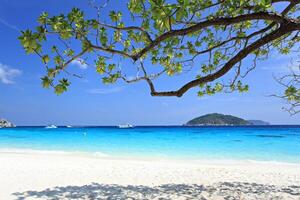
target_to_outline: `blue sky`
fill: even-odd
[[[268,96],[275,93],[279,93],[283,90],[272,77],[289,72],[286,67],[290,65],[291,56],[278,56],[275,52],[268,61],[259,62],[257,67],[245,80],[250,86],[250,91],[246,93],[221,94],[200,98],[196,95],[197,90],[193,89],[180,98],[168,97],[151,97],[147,85],[143,82],[127,85],[122,82],[112,85],[103,85],[99,76],[89,67],[82,69],[76,63],[72,66],[84,76],[84,78],[73,82],[69,91],[61,96],[55,95],[52,90],[42,89],[39,78],[44,74],[44,69],[38,57],[31,55],[26,55],[18,41],[19,31],[29,28],[34,28],[37,24],[36,19],[42,11],[48,11],[51,15],[69,11],[73,6],[88,9],[87,0],[42,0],[0,0],[0,83],[0,118],[6,118],[19,125],[42,125],[51,123],[55,124],[100,125],[114,125],[128,122],[139,125],[183,124],[189,119],[203,114],[215,112],[234,115],[249,119],[260,119],[268,121],[274,124],[300,124],[300,115],[291,116],[281,109],[285,106],[284,101]],[[157,87],[161,89],[166,88],[175,89],[189,77],[185,76],[162,80],[157,82]],[[111,0],[112,4],[107,7],[108,11],[116,4]],[[118,4],[120,10],[126,9],[125,5]]]

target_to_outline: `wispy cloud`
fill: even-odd
[[[81,69],[87,69],[88,67],[88,66],[83,59],[78,58],[78,59],[72,61],[71,64],[76,66],[80,68]]]
[[[170,105],[166,102],[162,102],[162,106],[167,107]]]
[[[123,88],[121,87],[116,87],[114,88],[102,88],[90,89],[86,91],[90,94],[107,94],[116,93],[122,91]]]
[[[13,25],[9,23],[5,20],[1,18],[0,19],[0,23],[5,26],[13,30],[20,31],[20,29],[14,25]]]
[[[12,84],[14,83],[13,79],[17,76],[21,75],[22,71],[18,69],[15,69],[1,63],[0,64],[0,82],[1,82],[5,84]]]
[[[268,71],[272,71],[276,73],[282,73],[295,72],[299,72],[300,70],[300,63],[296,64],[298,63],[278,63],[276,64],[271,64],[263,66],[261,69],[264,70]]]
[[[276,54],[269,58],[270,61],[264,64],[261,68],[263,70],[272,71],[276,73],[285,73],[293,71],[297,72],[298,71],[299,73],[300,67],[299,69],[300,64],[299,59],[300,61],[300,58],[296,53],[292,52],[288,55],[286,55]]]

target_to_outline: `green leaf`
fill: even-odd
[[[96,71],[100,74],[102,74],[106,72],[106,67],[105,58],[101,56],[99,56],[96,62]]]
[[[48,55],[44,55],[42,58],[42,59],[45,64],[49,62],[50,60],[49,56]]]
[[[70,84],[70,82],[66,79],[62,79],[58,82],[60,83],[58,84],[54,87],[55,91],[56,94],[59,95],[65,92],[66,90],[67,92],[68,87]]]
[[[41,77],[42,82],[42,86],[45,88],[49,88],[52,83],[52,81],[53,80],[49,79],[50,78],[46,76],[42,78]]]
[[[107,32],[106,34],[106,29],[103,27],[102,27],[99,32],[100,33],[99,38],[100,36],[100,41],[103,46],[106,46],[108,41]]]
[[[114,64],[109,64],[108,66],[108,70],[111,71],[115,69],[116,65]]]
[[[121,12],[111,11],[110,10],[110,15],[109,13],[110,18],[113,22],[117,22],[121,20],[122,14]]]
[[[38,21],[41,25],[45,25],[47,23],[48,13],[47,12],[43,12],[38,19]]]

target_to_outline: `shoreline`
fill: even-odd
[[[141,195],[138,188],[143,187],[147,190],[154,192],[158,188],[162,191],[168,185],[176,188],[185,186],[188,189],[187,194],[199,191],[193,187],[215,188],[215,190],[206,191],[211,195],[222,195],[208,192],[216,191],[229,187],[234,191],[238,189],[243,190],[254,188],[265,191],[263,195],[273,195],[273,190],[281,193],[275,192],[274,195],[287,195],[291,199],[299,199],[300,195],[300,164],[295,164],[272,162],[240,161],[215,161],[213,162],[205,160],[199,161],[162,160],[136,159],[124,159],[108,157],[90,156],[79,154],[69,154],[54,152],[33,151],[27,152],[6,152],[0,150],[0,199],[7,199],[5,200],[27,197],[30,199],[39,199],[37,194],[47,196],[40,199],[52,199],[50,195],[54,195],[50,191],[54,191],[63,200],[63,196],[70,193],[88,195],[96,192],[104,191],[109,188],[110,193],[116,190],[116,187],[125,192],[127,196],[134,195]],[[182,195],[183,190],[168,195]],[[286,194],[284,188],[288,188],[293,194]],[[133,195],[130,187],[136,188]],[[177,199],[177,196],[169,196],[170,199]],[[164,197],[165,194],[159,194],[159,197]],[[196,195],[204,195],[207,193],[199,194]],[[262,195],[258,193],[252,195]],[[73,191],[74,187],[78,189]],[[132,197],[139,199],[137,196]]]
[[[278,160],[264,160],[242,159],[218,159],[212,158],[210,159],[206,158],[202,159],[192,158],[177,158],[165,156],[120,156],[110,155],[100,152],[73,151],[53,150],[41,150],[25,148],[24,149],[18,148],[0,148],[0,154],[14,154],[19,155],[17,154],[30,155],[48,155],[53,156],[57,155],[64,156],[70,156],[92,158],[107,160],[113,160],[136,161],[155,161],[178,162],[190,163],[201,164],[214,164],[218,165],[218,164],[222,165],[227,164],[247,164],[251,163],[256,164],[266,164],[283,165],[287,165],[300,166],[300,162],[276,161]]]

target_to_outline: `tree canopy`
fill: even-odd
[[[267,58],[272,51],[276,51],[280,54],[287,54],[298,45],[300,28],[299,11],[300,0],[179,0],[175,1],[161,0],[127,0],[128,13],[123,13],[117,10],[110,11],[109,21],[103,21],[102,10],[106,7],[93,2],[89,2],[95,11],[95,18],[87,18],[84,12],[78,8],[73,8],[68,14],[51,15],[46,12],[42,13],[38,19],[39,24],[35,30],[24,30],[19,38],[26,52],[36,54],[40,57],[46,69],[46,74],[42,79],[43,86],[47,88],[53,87],[57,94],[65,92],[70,84],[67,76],[73,73],[68,71],[68,66],[75,60],[87,64],[92,57],[94,70],[100,74],[104,83],[114,83],[119,80],[129,83],[144,81],[148,84],[152,96],[173,96],[180,97],[192,88],[198,87],[198,96],[211,95],[219,92],[238,91],[242,92],[248,90],[248,85],[241,81],[249,72],[255,68],[258,60]],[[186,72],[192,69],[196,69],[197,75],[191,73],[189,82],[167,91],[160,91],[155,86],[155,80],[162,76],[172,77]],[[293,85],[288,83],[283,97],[291,101],[300,102],[299,82],[299,75]],[[129,77],[125,72],[124,68],[133,68],[140,72],[134,77]],[[119,63],[123,60],[130,60],[133,66],[123,66]],[[249,67],[242,64],[247,58],[253,64]],[[130,14],[130,19],[124,20],[124,14]]]

